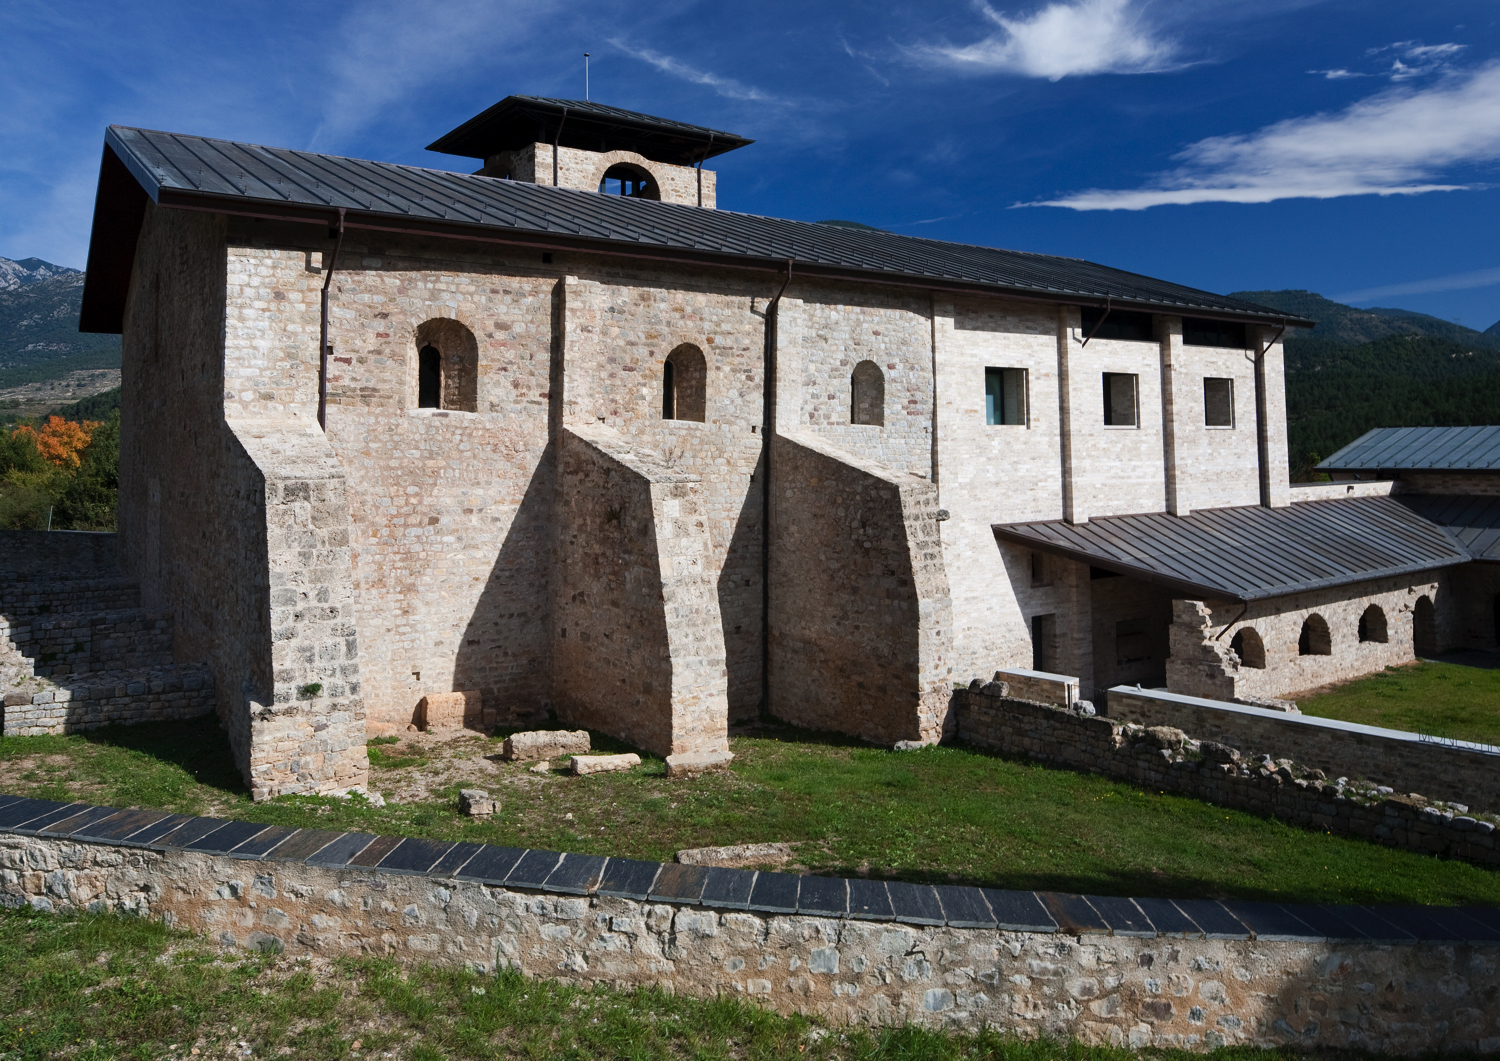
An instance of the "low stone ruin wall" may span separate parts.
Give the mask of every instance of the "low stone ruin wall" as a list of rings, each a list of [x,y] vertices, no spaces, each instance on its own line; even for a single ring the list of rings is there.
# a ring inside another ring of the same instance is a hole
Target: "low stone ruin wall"
[[[0,530],[0,581],[31,579],[45,572],[57,572],[59,577],[80,579],[118,577],[121,572],[118,565],[117,534],[110,532]]]
[[[216,697],[212,672],[202,665],[160,667],[123,673],[90,673],[64,679],[37,692],[24,688],[6,691],[0,721],[4,736],[30,736],[85,731],[108,725],[182,720],[199,717],[215,711]]]
[[[1491,909],[1395,909],[1087,896],[780,874],[280,827],[0,797],[0,903],[133,911],[205,933],[225,947],[282,950],[289,954],[369,954],[465,965],[485,972],[503,964],[533,976],[733,997],[843,1023],[998,1029],[1115,1045],[1201,1048],[1240,1044],[1377,1050],[1395,1054],[1500,1052],[1495,970],[1500,961],[1500,918]]]
[[[1463,741],[1443,740],[1411,733],[1164,692],[1118,687],[1108,691],[1107,713],[1113,720],[1149,726],[1171,726],[1203,739],[1229,744],[1247,753],[1268,753],[1275,757],[1290,757],[1306,768],[1319,768],[1330,776],[1347,776],[1436,799],[1455,801],[1500,813],[1500,749]]]
[[[1465,813],[1468,807],[1434,804],[1421,795],[1402,794],[1367,783],[1328,781],[1326,772],[1287,758],[1255,762],[1244,757],[1238,748],[1216,742],[1195,740],[1178,728],[1159,726],[1150,728],[1109,718],[1082,715],[1067,708],[1013,699],[1002,682],[984,683],[976,679],[967,690],[955,691],[960,739],[970,744],[1028,756],[1039,761],[1110,776],[1136,784],[1183,793],[1218,804],[1286,820],[1306,827],[1364,837],[1390,846],[1458,858],[1485,865],[1500,865],[1495,817]]]
[[[25,625],[24,621],[33,617],[128,609],[140,607],[139,585],[133,580],[117,576],[106,578],[84,578],[54,581],[19,580],[15,581],[0,580],[0,617],[13,624]],[[0,548],[4,547],[5,541],[0,537]]]

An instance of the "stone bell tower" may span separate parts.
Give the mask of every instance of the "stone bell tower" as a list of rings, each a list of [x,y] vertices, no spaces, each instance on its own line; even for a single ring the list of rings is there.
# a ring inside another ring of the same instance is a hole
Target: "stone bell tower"
[[[737,135],[590,102],[511,95],[429,145],[428,150],[483,160],[478,175],[711,208],[716,206],[716,173],[701,166],[705,160],[754,142]]]

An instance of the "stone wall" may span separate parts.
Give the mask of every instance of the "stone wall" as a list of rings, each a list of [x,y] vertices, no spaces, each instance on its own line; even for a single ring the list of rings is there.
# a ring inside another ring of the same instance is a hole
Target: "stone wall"
[[[31,580],[41,572],[57,572],[59,578],[78,579],[109,578],[119,576],[118,536],[109,532],[0,530],[0,582],[18,579]]]
[[[936,741],[951,729],[947,715],[950,677],[951,609],[937,531],[936,489],[920,477],[893,471],[835,448],[817,434],[804,432],[774,437],[771,587],[771,713],[796,725],[850,733],[881,744],[905,740]]]
[[[723,636],[704,509],[696,476],[664,467],[632,452],[622,437],[607,427],[581,425],[563,431],[561,442],[561,487],[558,501],[559,567],[553,617],[556,628],[553,701],[561,718],[573,724],[603,730],[659,755],[726,752],[729,710]]]
[[[1397,474],[1399,492],[1425,494],[1493,496],[1500,495],[1500,476],[1492,472],[1424,471],[1403,470]]]
[[[705,168],[701,170],[701,203],[700,198],[700,172],[698,168],[655,161],[633,152],[623,150],[597,152],[563,146],[557,150],[557,187],[568,188],[597,193],[607,170],[617,164],[629,164],[647,170],[657,183],[661,201],[708,208],[716,207],[716,172]],[[513,151],[503,152],[490,158],[479,172],[484,175],[553,187],[553,146],[549,143],[535,143]]]
[[[1249,603],[1176,600],[1172,602],[1170,659],[1166,663],[1166,686],[1177,693],[1221,699],[1289,697],[1329,683],[1343,681],[1409,662],[1415,658],[1414,615],[1418,600],[1425,595],[1434,605],[1440,645],[1452,644],[1452,603],[1444,579],[1429,574],[1410,578],[1389,578]],[[1303,626],[1314,615],[1327,623],[1330,653],[1300,655],[1299,644]],[[1230,649],[1237,634],[1258,638],[1264,649],[1264,666],[1258,668],[1238,659]],[[1371,606],[1379,608],[1386,626],[1385,641],[1360,640],[1360,619]]]
[[[4,698],[3,733],[8,737],[86,731],[109,725],[186,720],[214,712],[217,702],[213,676],[206,667],[189,665],[134,669],[127,677],[115,672],[92,672],[53,681],[42,691],[33,693],[22,690],[7,692]]]
[[[921,1025],[1126,1045],[1200,1049],[1233,1045],[1360,1049],[1404,1055],[1500,1051],[1495,971],[1500,949],[1490,911],[1417,911],[1080,896],[781,875],[387,838],[189,819],[179,839],[88,843],[64,836],[0,835],[0,894],[7,905],[126,910],[206,934],[226,949],[282,949],[289,955],[369,955],[465,966],[484,973],[503,965],[533,976],[624,987],[646,985],[700,997],[726,996],[839,1024]],[[158,812],[132,812],[123,829],[159,834]],[[102,808],[87,814],[103,832],[114,828]]]
[[[1222,744],[1217,758],[1208,757],[1210,736],[1169,723],[1146,726],[1111,718],[1080,715],[1066,708],[1011,699],[1004,682],[983,683],[977,678],[968,689],[955,692],[959,738],[972,745],[1020,755],[1050,764],[1108,776],[1153,789],[1175,791],[1220,805],[1278,818],[1311,829],[1363,837],[1385,845],[1472,861],[1481,865],[1500,865],[1499,817],[1437,803],[1422,794],[1398,793],[1389,786],[1316,776],[1311,763],[1290,758],[1299,748],[1274,746],[1265,754],[1282,756],[1278,759],[1242,757],[1243,744]],[[1328,768],[1354,773],[1360,759]]]
[[[1119,687],[1108,691],[1108,714],[1113,721],[1153,726],[1173,726],[1201,739],[1218,741],[1249,752],[1291,757],[1305,767],[1321,769],[1331,777],[1345,775],[1442,800],[1459,801],[1487,812],[1500,812],[1500,749],[1461,741],[1441,740],[1419,734],[1167,693]]]
[[[1374,497],[1389,496],[1396,492],[1397,483],[1393,480],[1359,482],[1341,481],[1309,483],[1293,483],[1290,488],[1291,502],[1299,502],[1340,499],[1354,497]]]

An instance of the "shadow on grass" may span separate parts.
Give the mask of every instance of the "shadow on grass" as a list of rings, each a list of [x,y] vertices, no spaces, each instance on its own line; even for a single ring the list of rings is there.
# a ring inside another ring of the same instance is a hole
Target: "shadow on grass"
[[[209,714],[196,719],[136,725],[115,725],[87,731],[81,735],[89,744],[128,751],[154,759],[164,765],[176,767],[198,784],[217,790],[231,797],[248,796],[248,789],[234,762],[227,735],[219,726],[215,715]]]

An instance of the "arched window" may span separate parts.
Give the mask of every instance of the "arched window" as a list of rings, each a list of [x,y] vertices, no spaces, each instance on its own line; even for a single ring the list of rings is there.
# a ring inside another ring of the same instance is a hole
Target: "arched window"
[[[1429,596],[1423,595],[1417,599],[1414,609],[1414,651],[1416,655],[1427,657],[1438,655],[1440,649],[1438,643],[1435,608]]]
[[[1363,613],[1360,618],[1358,628],[1359,642],[1388,643],[1387,619],[1384,612],[1379,606],[1371,604]]]
[[[1312,614],[1305,620],[1300,633],[1298,647],[1299,655],[1331,655],[1331,634],[1327,623],[1319,614]]]
[[[416,330],[417,360],[417,407],[458,411],[477,412],[478,351],[476,338],[464,324],[450,318],[433,318],[421,324]]]
[[[650,173],[640,166],[627,163],[621,163],[612,166],[605,172],[598,189],[601,194],[619,195],[659,201],[661,197],[659,187]]]
[[[883,426],[884,418],[884,378],[881,370],[876,363],[870,360],[863,360],[856,365],[851,376],[851,424]]]
[[[1264,669],[1266,665],[1264,645],[1261,637],[1254,628],[1242,627],[1231,640],[1231,648],[1240,659],[1242,666],[1255,669]]]
[[[673,350],[666,360],[663,370],[663,419],[704,422],[706,418],[706,360],[702,350],[691,344],[682,344]]]

